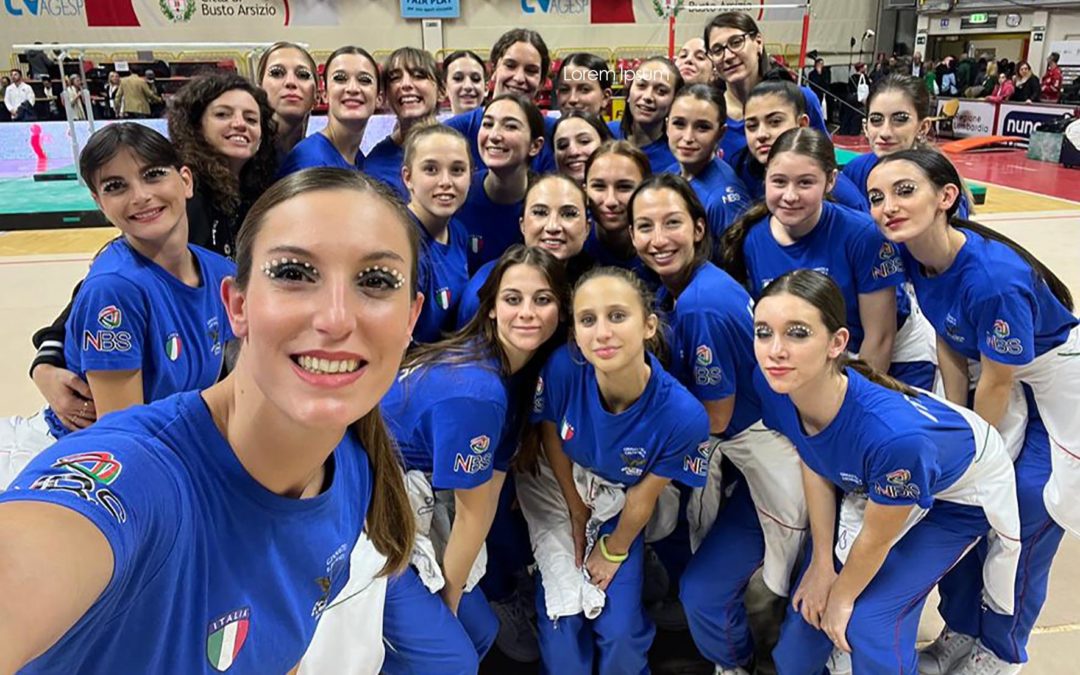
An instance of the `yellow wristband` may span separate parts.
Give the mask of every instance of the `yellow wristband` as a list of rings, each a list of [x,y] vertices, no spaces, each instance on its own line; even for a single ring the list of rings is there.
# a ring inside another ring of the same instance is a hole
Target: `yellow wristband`
[[[609,535],[605,534],[599,538],[599,545],[602,556],[609,562],[617,563],[621,563],[627,560],[629,553],[617,554],[612,554],[607,550],[606,541]]]

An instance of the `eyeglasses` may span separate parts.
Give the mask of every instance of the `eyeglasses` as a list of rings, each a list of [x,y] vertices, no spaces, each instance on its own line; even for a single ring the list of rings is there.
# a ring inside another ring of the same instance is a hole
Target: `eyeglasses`
[[[746,45],[747,38],[756,34],[756,32],[747,32],[731,37],[726,44],[718,43],[711,46],[709,50],[709,54],[711,58],[719,59],[723,57],[725,50],[730,50],[733,54],[741,51]]]

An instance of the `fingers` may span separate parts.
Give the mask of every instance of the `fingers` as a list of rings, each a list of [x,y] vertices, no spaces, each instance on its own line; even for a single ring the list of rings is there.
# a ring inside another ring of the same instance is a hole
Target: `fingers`
[[[833,642],[842,650],[848,653],[852,653],[852,650],[846,638],[846,630],[840,630],[838,636],[838,640]]]
[[[81,378],[70,371],[62,371],[63,374],[61,380],[63,384],[72,390],[80,397],[87,400],[92,400],[92,394],[88,384]]]

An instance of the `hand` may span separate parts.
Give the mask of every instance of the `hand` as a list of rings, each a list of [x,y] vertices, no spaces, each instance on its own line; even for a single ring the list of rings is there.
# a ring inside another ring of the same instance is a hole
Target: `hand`
[[[805,620],[816,629],[822,629],[821,620],[827,606],[832,586],[838,576],[830,560],[820,564],[813,560],[801,581],[793,597],[792,605],[795,610],[800,612]]]
[[[602,554],[598,542],[594,547],[589,556],[586,566],[591,582],[602,591],[606,591],[611,582],[621,565],[621,563],[608,561]]]
[[[586,543],[586,525],[590,516],[591,512],[588,508],[583,505],[577,509],[571,509],[570,518],[575,551],[575,564],[580,569],[584,561],[584,554]]]
[[[71,371],[43,363],[36,366],[33,371],[32,380],[62,424],[70,430],[74,431],[85,428],[96,421],[96,411],[89,385]]]
[[[836,647],[848,653],[853,652],[846,638],[846,629],[850,620],[853,610],[854,601],[837,593],[832,593],[829,598],[826,609],[821,621],[823,630]]]

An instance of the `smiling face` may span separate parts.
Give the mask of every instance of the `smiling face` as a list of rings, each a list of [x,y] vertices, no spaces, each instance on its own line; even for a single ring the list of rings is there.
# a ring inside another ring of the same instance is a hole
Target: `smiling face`
[[[497,338],[507,354],[523,356],[527,360],[553,335],[559,324],[559,309],[557,295],[542,270],[530,264],[516,264],[507,268],[500,282],[495,305],[488,317],[495,320]]]
[[[350,190],[309,191],[268,210],[252,248],[252,273],[245,289],[241,289],[231,280],[225,283],[223,294],[234,331],[244,344],[238,366],[278,413],[306,428],[345,427],[362,417],[376,405],[394,380],[423,300],[408,286],[414,256],[406,228],[412,226],[375,193]]]
[[[434,114],[439,94],[439,87],[434,75],[422,66],[406,64],[405,59],[399,59],[398,63],[392,64],[387,71],[386,78],[387,83],[386,96],[390,107],[399,120],[409,120],[424,119]]]
[[[919,167],[906,160],[886,162],[874,168],[868,176],[867,186],[872,215],[884,236],[892,242],[903,243],[920,237],[932,228],[941,214],[946,213],[959,197],[959,187],[951,184],[939,189],[930,181]]]
[[[308,114],[314,106],[317,92],[316,72],[308,58],[299,50],[287,47],[276,50],[268,58],[266,67],[260,86],[266,91],[270,106],[280,119],[298,119]]]
[[[748,147],[756,161],[763,165],[767,163],[768,155],[774,142],[784,132],[794,128],[808,126],[809,120],[807,115],[796,116],[796,110],[786,99],[778,95],[755,96],[747,101],[744,111],[745,134]]]
[[[887,90],[878,94],[872,99],[864,125],[865,132],[873,152],[880,157],[913,147],[917,139],[927,133],[931,123],[929,119],[925,119],[920,122],[914,105],[904,92],[897,90]]]
[[[226,92],[216,98],[208,105],[201,118],[201,127],[204,138],[211,147],[228,160],[235,173],[239,173],[244,164],[256,154],[261,142],[261,116],[259,107],[255,99],[247,92],[237,88]]]
[[[719,110],[713,102],[704,100],[688,95],[684,95],[675,100],[668,118],[667,131],[669,147],[680,165],[692,174],[697,173],[715,157],[717,145],[724,134],[725,126],[719,115]]]
[[[705,43],[702,38],[692,38],[683,45],[676,56],[675,62],[686,85],[695,84],[710,84],[713,77],[713,64],[708,55]]]
[[[675,95],[674,86],[675,79],[669,67],[661,62],[652,61],[645,63],[636,71],[629,91],[627,104],[631,109],[634,123],[647,126],[660,123],[668,116]]]
[[[609,153],[596,158],[591,165],[586,182],[586,189],[591,205],[593,215],[600,227],[611,232],[619,231],[628,227],[627,210],[631,195],[643,179],[642,171],[635,162],[627,156]]]
[[[411,196],[410,208],[426,212],[439,219],[448,219],[461,208],[468,193],[471,178],[469,149],[463,139],[444,133],[427,135],[416,142],[410,165],[403,167],[402,175],[404,183]]]
[[[580,189],[561,178],[545,178],[531,188],[527,195],[524,213],[519,223],[526,245],[543,248],[559,259],[565,261],[581,252],[588,233],[588,224],[585,205]]]
[[[340,54],[330,63],[326,73],[329,108],[329,115],[340,122],[349,123],[357,123],[366,122],[374,113],[380,102],[377,67],[368,58],[358,54]]]
[[[770,213],[786,228],[794,231],[807,230],[813,227],[820,218],[825,194],[830,191],[835,180],[835,175],[827,176],[819,164],[812,158],[796,152],[780,152],[768,164],[765,180],[765,200]]]
[[[516,93],[531,99],[535,96],[541,85],[542,63],[540,52],[532,45],[527,42],[516,42],[509,47],[495,65],[492,77],[494,85],[494,96],[498,96],[504,93]]]
[[[448,94],[453,114],[459,114],[479,107],[482,103],[486,88],[485,73],[483,65],[469,57],[462,57],[453,61],[448,68],[446,73]]]
[[[149,165],[129,149],[123,149],[101,167],[95,176],[92,196],[110,223],[122,231],[127,238],[151,245],[164,243],[180,224],[184,226],[186,239],[186,200],[192,197],[193,184],[192,175],[186,167],[158,166]]]
[[[706,223],[701,219],[694,221],[681,195],[669,188],[647,189],[638,193],[633,204],[633,219],[631,232],[634,248],[645,264],[663,279],[667,280],[679,277],[693,264],[696,244],[704,238]]]
[[[579,183],[584,183],[585,166],[589,157],[602,142],[599,133],[585,120],[578,118],[573,118],[560,122],[553,138],[556,165],[559,172],[572,178]]]
[[[599,371],[607,373],[617,372],[629,366],[644,364],[645,342],[656,334],[658,318],[643,307],[640,293],[625,280],[614,276],[601,275],[591,278],[580,285],[574,293],[573,304],[573,330],[575,342],[587,361]]]
[[[556,94],[560,111],[565,114],[573,110],[579,110],[601,115],[610,101],[612,90],[604,88],[599,80],[601,74],[585,66],[575,65],[565,65],[562,70],[561,77]]]
[[[723,80],[729,84],[739,83],[748,79],[752,82],[756,82],[759,76],[760,62],[765,47],[761,34],[747,35],[739,29],[730,27],[715,27],[709,32],[708,39],[709,54],[717,74]]]
[[[504,99],[490,104],[485,111],[478,134],[478,143],[482,160],[488,168],[494,170],[515,168],[525,165],[541,149],[543,138],[532,140],[525,112],[514,100]]]
[[[764,297],[756,304],[754,311],[754,347],[756,359],[771,389],[782,394],[792,394],[807,385],[819,382],[830,374],[834,367],[833,363],[845,350],[848,339],[848,330],[842,327],[836,334],[830,334],[822,319],[821,312],[807,301],[788,293],[781,293]]]

